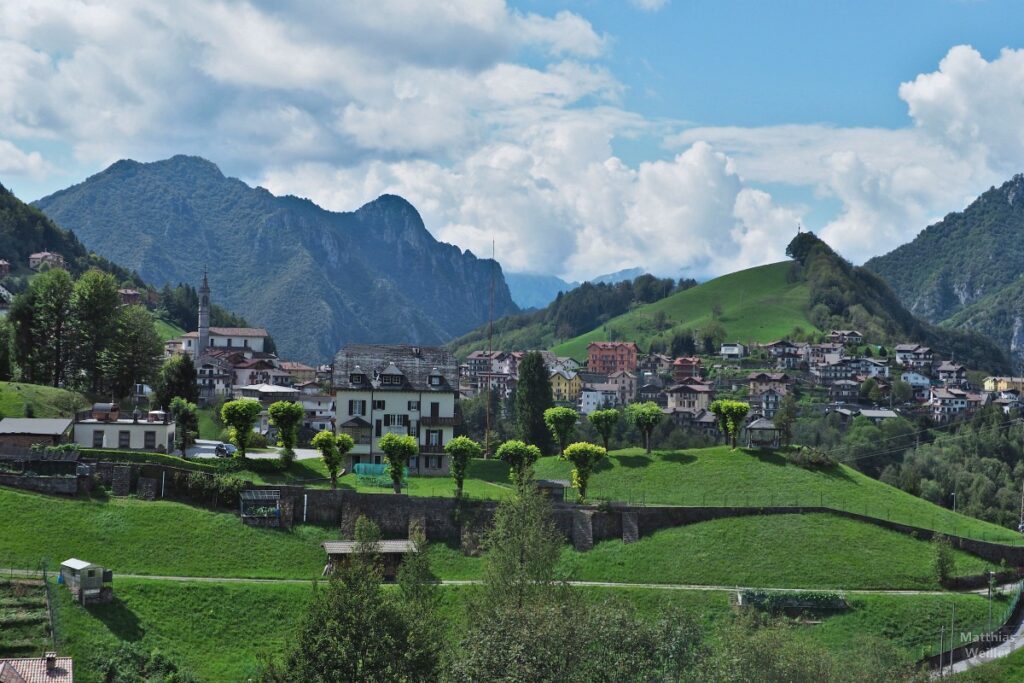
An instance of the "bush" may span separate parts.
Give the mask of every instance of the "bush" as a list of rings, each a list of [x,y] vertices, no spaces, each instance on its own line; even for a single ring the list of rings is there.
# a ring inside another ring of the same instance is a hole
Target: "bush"
[[[249,442],[248,447],[253,448],[268,448],[268,441],[266,435],[258,432],[254,432]]]
[[[831,467],[837,464],[836,459],[828,453],[820,449],[803,446],[802,447],[791,449],[784,454],[789,463],[808,469],[823,469]]]

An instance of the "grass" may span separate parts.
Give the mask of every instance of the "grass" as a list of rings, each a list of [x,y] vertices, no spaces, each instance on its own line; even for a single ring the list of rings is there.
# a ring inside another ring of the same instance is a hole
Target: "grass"
[[[185,334],[185,330],[175,324],[160,318],[154,318],[154,326],[157,334],[162,342],[179,337]]]
[[[932,566],[932,544],[869,524],[823,514],[755,516],[716,520],[660,531],[627,545],[618,540],[601,542],[587,553],[563,552],[561,569],[576,580],[765,587],[859,589],[902,589],[939,590]],[[956,551],[956,574],[977,574],[996,567],[965,552]]]
[[[37,656],[50,647],[47,605],[44,585],[41,581],[0,579],[0,659],[8,657],[26,657]]]
[[[318,543],[338,536],[334,530],[310,525],[299,526],[288,532],[244,526],[234,514],[203,510],[182,504],[164,501],[147,502],[130,498],[113,498],[106,501],[58,498],[0,488],[0,519],[4,520],[4,533],[0,534],[0,566],[35,567],[45,557],[51,569],[68,557],[81,557],[111,568],[117,573],[163,575],[281,578],[312,578],[319,575],[324,565],[324,554]]]
[[[199,439],[219,440],[222,429],[216,423],[213,418],[213,409],[209,408],[198,408],[197,414],[199,433]]]
[[[88,405],[88,401],[80,394],[62,389],[39,385],[14,382],[0,382],[0,415],[10,417],[21,417],[25,415],[25,406],[30,404],[36,418],[72,417],[75,410]]]
[[[1021,543],[1020,533],[953,512],[878,481],[843,465],[821,470],[806,469],[790,464],[782,455],[771,452],[740,449],[735,451],[720,447],[645,454],[642,449],[627,449],[615,452],[599,464],[590,481],[588,495],[592,500],[617,500],[648,504],[725,506],[822,505],[900,522],[945,533],[1006,543]],[[536,464],[538,478],[568,479],[571,468],[567,462],[555,457],[545,457]]]
[[[582,360],[586,358],[586,347],[589,342],[608,340],[607,329],[615,329],[619,339],[635,340],[642,349],[648,348],[651,340],[660,335],[672,333],[658,328],[654,318],[662,312],[674,329],[700,330],[713,320],[713,310],[717,306],[722,310],[717,320],[725,329],[727,339],[744,342],[768,342],[790,334],[796,326],[812,332],[818,329],[807,319],[806,311],[809,289],[807,283],[787,281],[792,263],[788,261],[749,269],[723,276],[612,318],[599,328],[554,346],[553,352]]]

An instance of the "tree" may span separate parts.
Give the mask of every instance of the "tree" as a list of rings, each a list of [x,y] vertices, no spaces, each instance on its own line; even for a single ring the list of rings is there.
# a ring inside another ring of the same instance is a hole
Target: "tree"
[[[100,365],[106,383],[115,395],[121,397],[130,395],[136,383],[146,383],[152,380],[160,366],[163,350],[163,346],[155,330],[151,314],[141,306],[122,306],[118,311],[115,337],[101,355]]]
[[[877,388],[877,381],[873,378],[869,378],[862,382],[859,388],[859,396],[861,400],[868,400],[870,396]]]
[[[941,584],[946,582],[955,573],[955,558],[952,547],[947,537],[939,533],[933,539],[933,567],[937,581]]]
[[[286,464],[290,464],[295,458],[294,448],[298,439],[298,430],[305,414],[302,404],[292,401],[277,401],[269,406],[268,411],[270,420],[278,429],[278,438],[279,444],[282,448],[281,457]]]
[[[9,381],[13,379],[12,350],[12,331],[11,326],[5,318],[0,318],[0,381]]]
[[[649,401],[630,404],[626,407],[626,420],[640,431],[644,438],[644,443],[647,453],[651,453],[651,434],[662,418],[663,414],[661,408],[654,402]]]
[[[339,453],[338,443],[333,432],[326,430],[322,430],[311,439],[311,446],[319,451],[325,466],[329,473],[332,489],[337,489],[337,475],[341,462],[341,457]]]
[[[350,435],[344,433],[340,433],[335,436],[335,444],[339,465],[344,463],[344,458],[354,447],[355,443],[353,439]],[[336,466],[335,473],[332,478],[332,487],[336,487]]]
[[[779,431],[783,444],[788,445],[791,443],[793,435],[793,428],[796,422],[797,416],[797,405],[796,400],[792,393],[787,393],[782,399],[774,418],[774,424]]]
[[[543,416],[544,421],[558,445],[560,454],[562,454],[566,445],[571,439],[575,430],[576,424],[579,418],[577,411],[567,407],[552,407],[544,411]]]
[[[572,481],[573,486],[577,489],[581,503],[586,502],[587,488],[589,477],[594,467],[607,453],[606,449],[586,442],[577,442],[564,449],[561,456],[573,464]]]
[[[497,457],[510,465],[510,478],[513,483],[520,485],[532,478],[532,466],[539,458],[541,454],[537,446],[518,440],[510,440],[503,443],[497,450]]]
[[[164,408],[170,405],[173,398],[180,397],[197,404],[199,396],[196,367],[190,354],[176,354],[165,360],[157,374],[154,384],[154,397],[157,405]]]
[[[418,444],[414,437],[407,435],[401,435],[391,432],[384,435],[378,442],[379,446],[384,452],[384,460],[393,484],[394,492],[400,495],[405,471],[409,459],[418,453]]]
[[[544,452],[550,452],[550,434],[544,420],[544,412],[552,406],[552,393],[548,371],[540,352],[530,352],[524,356],[518,367],[519,377],[515,397],[515,412],[520,438],[523,442],[537,446]]]
[[[245,398],[228,401],[221,407],[221,415],[224,423],[231,431],[232,441],[238,449],[238,457],[245,458],[247,449],[252,439],[253,428],[262,411],[262,406],[258,400]]]
[[[175,445],[180,451],[183,458],[187,457],[187,449],[194,443],[198,430],[197,408],[195,404],[180,396],[172,399],[170,403],[170,412],[175,424]]]
[[[85,384],[92,393],[99,392],[101,381],[100,362],[103,354],[113,341],[117,333],[118,313],[120,302],[117,282],[113,276],[98,270],[89,270],[74,283],[70,304],[74,328],[74,364],[77,370],[84,373]]]
[[[620,413],[617,409],[596,410],[589,414],[588,419],[602,438],[605,450],[607,451],[609,445],[609,441],[620,418]]]
[[[463,484],[470,459],[482,457],[482,447],[476,441],[464,436],[459,436],[449,441],[445,446],[445,450],[449,457],[450,465],[450,473],[456,484],[456,497],[461,497],[463,489]]]
[[[27,291],[15,297],[10,309],[10,318],[14,327],[15,347],[15,358],[22,370],[22,378],[27,381],[55,386],[64,386],[68,377],[72,358],[74,324],[71,313],[71,298],[73,287],[71,276],[61,268],[37,274],[31,281]]]
[[[897,403],[906,403],[913,399],[913,389],[910,384],[901,380],[896,380],[893,384],[891,389],[893,398]]]
[[[710,409],[717,417],[720,430],[729,437],[732,449],[736,449],[736,441],[744,420],[749,411],[749,405],[742,402],[725,399],[719,399],[711,402]]]

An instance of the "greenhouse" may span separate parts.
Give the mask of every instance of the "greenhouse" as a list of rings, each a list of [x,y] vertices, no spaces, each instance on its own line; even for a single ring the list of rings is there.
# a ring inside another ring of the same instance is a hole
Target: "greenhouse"
[[[240,493],[240,516],[245,523],[263,526],[280,526],[281,511],[280,504],[280,490],[245,490]]]

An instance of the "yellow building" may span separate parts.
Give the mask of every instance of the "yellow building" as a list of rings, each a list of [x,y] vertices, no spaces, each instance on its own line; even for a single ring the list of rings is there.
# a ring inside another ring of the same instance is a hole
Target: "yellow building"
[[[984,379],[983,385],[985,391],[991,392],[1008,391],[1015,390],[1024,393],[1024,377],[991,376]]]
[[[563,402],[574,403],[578,401],[582,392],[582,380],[577,373],[564,370],[559,370],[551,373],[550,378],[552,390],[552,395],[555,402]]]

